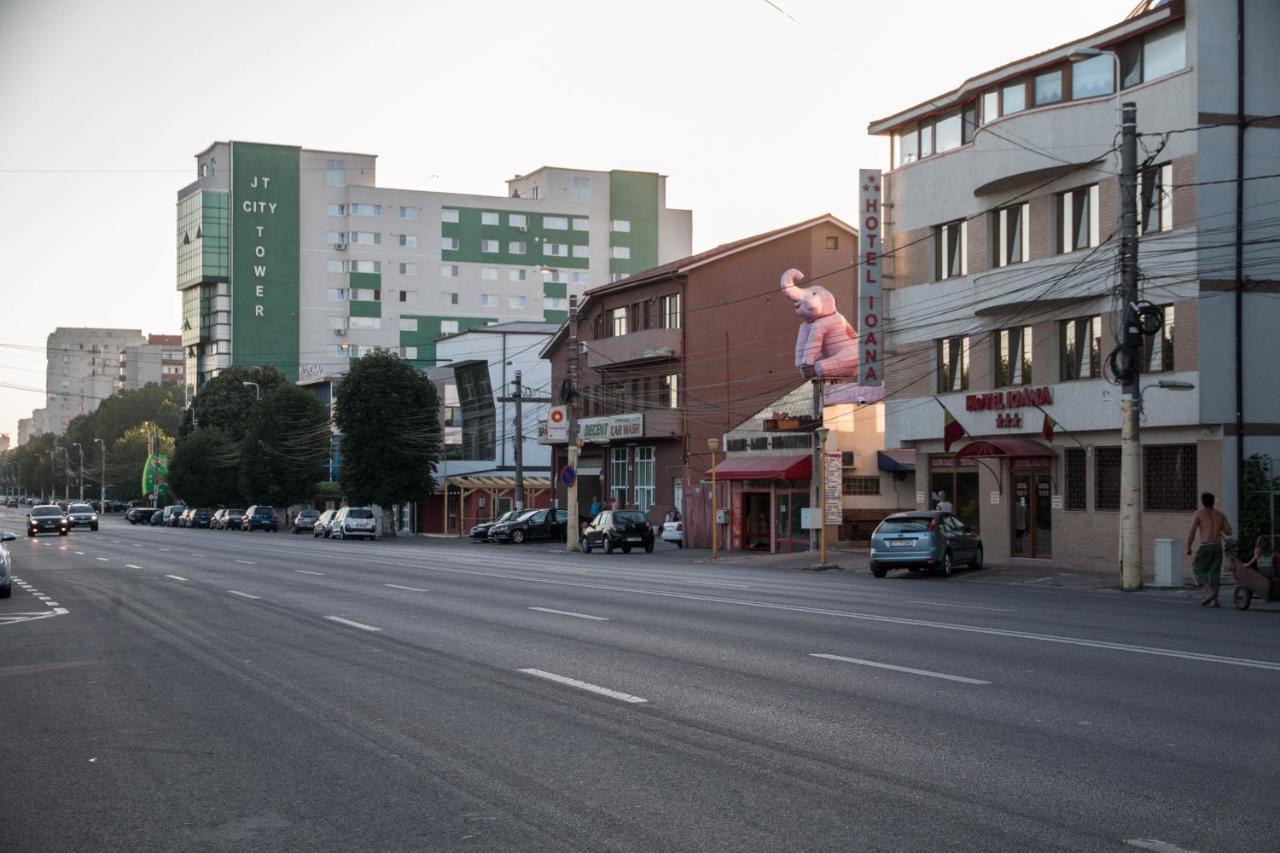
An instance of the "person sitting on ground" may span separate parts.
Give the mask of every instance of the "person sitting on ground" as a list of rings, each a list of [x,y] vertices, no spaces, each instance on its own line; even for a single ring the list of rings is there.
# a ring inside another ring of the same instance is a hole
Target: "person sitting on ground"
[[[1199,548],[1195,553],[1193,569],[1196,580],[1205,588],[1206,596],[1201,602],[1201,606],[1219,607],[1218,596],[1220,587],[1223,556],[1223,537],[1232,533],[1232,528],[1224,514],[1214,509],[1215,495],[1206,491],[1201,497],[1203,506],[1195,514],[1188,534],[1186,552],[1189,557],[1192,553],[1192,546],[1198,530],[1201,539]]]
[[[1280,570],[1280,562],[1274,553],[1271,537],[1263,535],[1257,538],[1253,555],[1251,559],[1243,565],[1248,568],[1260,571],[1271,577],[1275,577],[1277,570]]]

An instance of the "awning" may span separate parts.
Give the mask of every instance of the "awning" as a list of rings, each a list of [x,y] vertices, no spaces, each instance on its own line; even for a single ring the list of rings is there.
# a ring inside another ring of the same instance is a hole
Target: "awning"
[[[812,457],[808,453],[791,455],[733,455],[726,458],[715,467],[716,478],[723,479],[808,480],[812,473]]]
[[[1052,457],[1056,455],[1052,448],[1033,440],[1013,438],[1001,438],[999,439],[975,440],[961,448],[954,454],[954,458],[979,457]]]
[[[449,485],[467,489],[505,490],[514,489],[515,483],[514,474],[508,475],[479,474],[475,475],[450,475],[443,478]],[[543,490],[550,488],[551,482],[549,478],[544,476],[525,476],[523,485],[526,489]]]
[[[914,451],[908,450],[900,451],[877,451],[878,470],[882,472],[899,473],[911,473],[915,472]]]
[[[577,477],[600,476],[602,470],[599,464],[584,466],[579,466],[577,470]]]

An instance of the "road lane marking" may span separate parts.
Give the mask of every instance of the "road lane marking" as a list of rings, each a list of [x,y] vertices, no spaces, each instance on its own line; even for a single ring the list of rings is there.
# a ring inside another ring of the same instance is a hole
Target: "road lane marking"
[[[1173,845],[1167,842],[1154,839],[1131,839],[1124,841],[1127,845],[1159,853],[1197,853],[1195,851]]]
[[[238,560],[234,560],[235,563],[249,565],[256,565],[256,563],[252,561],[240,560],[236,559]]]
[[[812,653],[810,657],[846,662],[855,664],[935,678],[976,685],[988,685],[992,682],[982,680],[919,669],[830,654]]]
[[[585,682],[575,679],[532,668],[524,668],[517,671],[536,677],[577,688],[632,704],[647,703],[647,699]]]
[[[74,554],[82,556],[85,555],[85,552],[79,551],[74,551]]]
[[[143,567],[130,563],[126,563],[125,566],[129,568],[136,569],[140,569]]]
[[[692,580],[681,579],[684,583],[724,587],[728,587],[746,589],[751,589],[750,585],[733,583],[729,582]]]
[[[248,599],[254,600],[258,600],[262,597],[235,590],[228,590],[229,594]]]
[[[189,580],[184,577],[171,574],[166,574],[164,577],[179,581],[186,582]]]
[[[157,550],[165,552],[169,552],[173,549],[162,547],[157,546]]]
[[[970,609],[997,612],[1017,612],[1011,609],[1000,608],[972,605],[945,603],[920,600],[909,600],[908,603],[913,603],[939,607]]]
[[[196,553],[192,552],[190,555],[194,557],[201,558],[206,557],[206,555],[201,553]]]
[[[96,557],[96,560],[105,562],[109,562],[109,559],[105,557]]]
[[[597,621],[610,621],[609,618],[572,612],[539,607],[528,607],[529,610],[590,620]]]
[[[406,586],[396,584],[384,583],[383,586],[390,588],[408,591],[421,592],[428,592],[428,589]]]
[[[298,573],[315,576],[325,576],[324,573],[306,570],[293,570]]]
[[[327,616],[326,619],[363,630],[373,632],[382,632],[381,628],[350,620],[337,616]]]

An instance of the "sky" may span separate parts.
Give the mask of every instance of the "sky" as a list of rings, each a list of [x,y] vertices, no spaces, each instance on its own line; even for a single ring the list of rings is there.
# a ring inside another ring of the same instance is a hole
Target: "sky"
[[[858,168],[887,168],[888,142],[866,135],[867,123],[953,89],[969,76],[1103,28],[1127,15],[1136,0],[1075,0],[1067,5],[1013,0],[915,0],[908,6],[865,0],[585,0],[446,2],[439,0],[221,0],[217,3],[170,0],[0,0],[0,431],[16,436],[16,421],[44,404],[45,337],[57,326],[106,326],[176,334],[181,304],[176,289],[175,193],[195,178],[194,154],[213,141],[235,139],[377,154],[381,186],[503,195],[507,178],[545,165],[662,172],[668,176],[668,206],[692,209],[694,251],[827,212],[852,222]]]

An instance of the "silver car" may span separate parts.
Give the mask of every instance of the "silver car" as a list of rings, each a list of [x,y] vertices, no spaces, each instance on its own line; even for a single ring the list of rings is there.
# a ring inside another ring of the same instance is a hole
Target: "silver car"
[[[7,531],[0,533],[0,599],[6,599],[11,597],[12,589],[12,559],[4,543],[13,542],[16,537],[14,533]]]
[[[93,510],[92,506],[86,503],[74,503],[69,506],[67,513],[72,529],[79,526],[88,527],[94,531],[98,530],[99,524],[98,513]]]
[[[892,569],[928,570],[949,578],[957,565],[967,565],[973,569],[980,569],[983,563],[983,546],[980,536],[952,513],[939,511],[896,513],[883,520],[871,536],[870,568],[875,577],[882,578]]]

